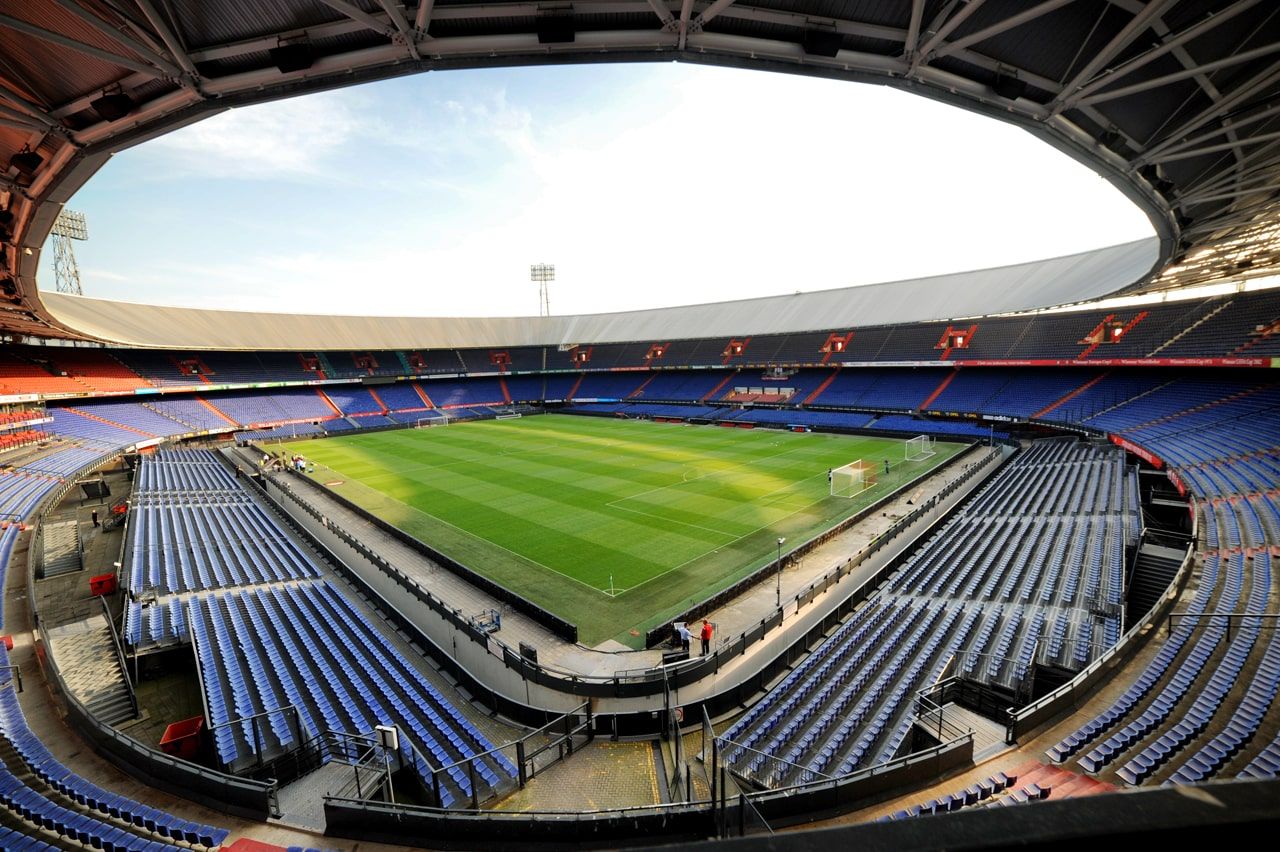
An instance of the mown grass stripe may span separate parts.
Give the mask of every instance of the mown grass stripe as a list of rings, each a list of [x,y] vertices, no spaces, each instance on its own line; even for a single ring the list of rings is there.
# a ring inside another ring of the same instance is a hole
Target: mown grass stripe
[[[292,443],[287,448],[319,463],[316,478],[322,482],[342,480],[336,491],[487,576],[578,624],[582,641],[592,644],[609,637],[635,645],[629,629],[641,630],[737,579],[772,558],[778,534],[797,543],[855,511],[880,492],[852,500],[829,498],[825,470],[856,459],[901,461],[904,441],[875,437],[680,426],[553,415],[506,421],[456,424],[444,429],[390,431]],[[938,454],[927,462],[899,469],[904,479],[944,461],[962,446],[937,444]],[[602,593],[610,584],[628,591],[612,599]]]

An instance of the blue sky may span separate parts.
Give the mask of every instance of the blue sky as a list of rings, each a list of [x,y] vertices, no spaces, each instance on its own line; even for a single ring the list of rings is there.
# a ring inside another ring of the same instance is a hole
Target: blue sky
[[[1017,128],[888,88],[755,72],[664,63],[436,72],[227,112],[115,156],[70,202],[88,217],[91,241],[76,246],[86,294],[132,301],[279,311],[459,316],[537,313],[536,286],[527,281],[530,262],[556,263],[552,313],[610,311],[823,289],[1014,263],[1138,239],[1151,233],[1147,219],[1104,180]],[[42,257],[41,284],[52,289],[51,252]]]

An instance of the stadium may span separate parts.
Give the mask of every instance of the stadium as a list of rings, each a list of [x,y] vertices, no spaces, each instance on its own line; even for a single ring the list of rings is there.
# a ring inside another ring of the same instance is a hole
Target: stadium
[[[1063,845],[1101,838],[1211,842],[1257,836],[1280,817],[1280,580],[1280,382],[1279,210],[1280,12],[1260,0],[607,0],[539,3],[408,0],[37,0],[0,5],[0,636],[0,849],[471,849],[663,846],[942,848]],[[36,285],[41,255],[55,252],[60,283],[84,225],[66,206],[113,156],[226,110],[433,70],[672,61],[888,86],[1017,126],[1103,177],[1149,219],[1154,237],[1016,265],[855,287],[612,313],[469,317],[368,316],[354,287],[343,316],[173,307],[96,298]]]

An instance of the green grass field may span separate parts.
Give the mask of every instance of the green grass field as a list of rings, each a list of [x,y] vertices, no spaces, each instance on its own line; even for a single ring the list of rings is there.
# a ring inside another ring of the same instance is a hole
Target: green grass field
[[[904,462],[904,441],[884,438],[665,424],[560,415],[547,415],[302,441],[284,445],[316,463],[314,479],[461,562],[579,626],[580,641],[590,646],[610,638],[638,648],[644,631],[774,559],[776,537],[786,536],[788,550],[963,449],[963,445],[936,443],[936,455],[922,462]],[[880,484],[855,498],[830,498],[826,470],[861,458],[878,465]],[[881,467],[886,458],[894,465],[888,478]]]

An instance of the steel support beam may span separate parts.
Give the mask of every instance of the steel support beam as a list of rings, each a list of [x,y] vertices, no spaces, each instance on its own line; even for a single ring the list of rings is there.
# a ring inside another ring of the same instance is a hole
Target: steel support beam
[[[907,33],[904,42],[903,58],[910,63],[914,58],[920,32],[921,20],[926,0],[913,0]]]
[[[1205,180],[1188,184],[1187,190],[1178,194],[1179,199],[1194,200],[1197,196],[1225,191],[1229,188],[1238,188],[1263,180],[1269,180],[1273,170],[1280,166],[1280,157],[1258,160],[1258,156],[1266,151],[1250,153],[1237,162],[1231,171]]]
[[[714,0],[714,2],[697,17],[691,24],[691,32],[701,32],[704,26],[720,14],[723,10],[727,8],[735,2],[735,0]]]
[[[188,55],[184,46],[178,38],[176,34],[168,25],[150,0],[134,0],[150,25],[156,32],[173,58],[192,79],[199,76],[194,64]]]
[[[1267,192],[1272,193],[1280,192],[1280,175],[1272,175],[1268,181],[1258,183],[1250,187],[1244,187],[1237,190],[1219,193],[1214,195],[1198,196],[1184,200],[1187,205],[1202,204],[1235,199],[1257,193]]]
[[[660,21],[665,29],[669,27],[675,22],[675,17],[662,0],[647,0],[648,4]]]
[[[49,128],[57,128],[62,126],[60,121],[55,117],[47,112],[44,108],[28,99],[20,93],[0,75],[0,98],[7,100],[21,109],[18,110]]]
[[[1280,42],[1275,42],[1261,47],[1228,56],[1224,58],[1151,79],[1140,83],[1091,95],[1078,101],[1083,105],[1091,105],[1155,89],[1199,75],[1246,62],[1280,52]]]
[[[1229,112],[1240,104],[1251,100],[1255,95],[1280,81],[1280,63],[1274,63],[1239,86],[1234,88],[1218,102],[1205,109],[1166,136],[1161,142],[1151,146],[1141,154],[1143,158],[1156,157],[1208,122]]]
[[[5,14],[0,14],[0,26],[20,32],[99,60],[155,77],[162,77],[169,73],[152,65],[115,54],[70,38]]]
[[[417,48],[418,35],[407,19],[396,0],[377,0],[384,10],[395,28],[397,34],[396,38],[402,40],[407,51],[413,60],[420,60],[421,56]]]
[[[932,51],[953,31],[969,17],[982,7],[984,0],[969,0],[966,4],[944,21],[926,42],[922,45],[912,61],[913,71],[920,63],[930,61]]]
[[[1075,1],[1076,0],[1044,0],[1039,4],[959,39],[945,43],[932,52],[932,59],[944,57],[964,48],[980,43],[999,34],[1020,26]]]
[[[427,37],[427,32],[432,17],[434,6],[434,0],[419,0],[419,4],[415,15],[414,28],[421,38]]]
[[[24,117],[16,116],[10,112],[5,110],[0,110],[0,126],[27,131],[43,132],[45,128],[33,121]]]
[[[678,23],[678,42],[677,46],[679,50],[683,51],[686,47],[689,30],[691,13],[693,5],[693,0],[682,0],[680,15]]]
[[[122,47],[140,57],[171,76],[178,77],[182,72],[178,66],[149,47],[125,35],[100,18],[84,9],[72,0],[54,0],[57,5],[102,35],[112,40]]]
[[[1243,118],[1231,117],[1231,124],[1187,138],[1178,143],[1163,148],[1163,153],[1173,153],[1194,145],[1198,145],[1209,140],[1232,133],[1257,122],[1280,115],[1280,104]],[[1150,160],[1154,163],[1158,160]]]
[[[1153,48],[1113,69],[1107,69],[1103,75],[1081,86],[1078,91],[1066,97],[1063,102],[1063,109],[1069,109],[1084,98],[1101,88],[1114,84],[1121,79],[1171,51],[1211,31],[1262,0],[1240,0],[1236,4],[1216,14],[1210,15],[1198,23],[1185,29]]]
[[[1122,28],[1103,49],[1096,54],[1064,85],[1062,95],[1050,105],[1055,114],[1061,109],[1065,100],[1071,96],[1109,62],[1132,43],[1137,37],[1149,27],[1149,23],[1177,0],[1154,0],[1149,3]],[[1260,0],[1247,0],[1253,4]]]
[[[352,20],[362,24],[367,28],[390,38],[395,35],[395,28],[386,22],[382,21],[359,8],[344,0],[319,0],[325,5],[344,15]]]
[[[1177,153],[1168,153],[1148,161],[1157,164],[1193,158],[1223,151],[1236,150],[1246,147],[1280,139],[1280,131],[1266,134],[1255,135],[1232,141],[1196,148],[1187,149]]]

